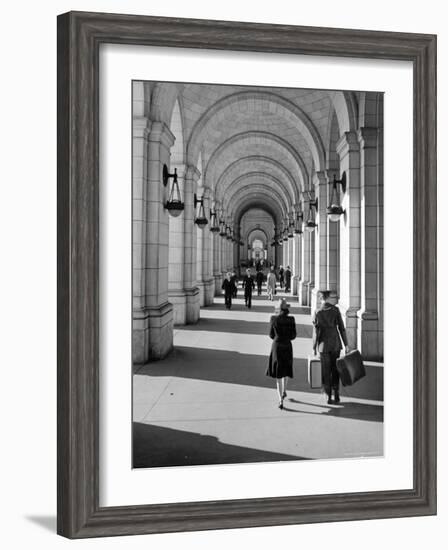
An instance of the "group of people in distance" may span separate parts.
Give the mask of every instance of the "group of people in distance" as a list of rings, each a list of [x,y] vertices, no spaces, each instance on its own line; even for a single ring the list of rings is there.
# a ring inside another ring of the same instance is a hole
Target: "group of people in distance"
[[[250,269],[246,269],[246,274],[242,281],[242,287],[244,290],[244,295],[246,307],[251,308],[252,302],[252,294],[256,284],[258,297],[262,295],[262,287],[265,277],[262,269],[258,269],[254,277]],[[224,290],[225,302],[225,307],[230,310],[232,303],[232,299],[237,298],[238,286],[238,278],[235,271],[227,273],[222,285],[222,290]],[[288,265],[285,270],[281,265],[278,271],[278,280],[281,289],[288,293],[291,289],[291,284],[292,272]],[[271,266],[266,278],[267,286],[267,296],[269,300],[273,301],[277,288],[277,275],[274,266]]]

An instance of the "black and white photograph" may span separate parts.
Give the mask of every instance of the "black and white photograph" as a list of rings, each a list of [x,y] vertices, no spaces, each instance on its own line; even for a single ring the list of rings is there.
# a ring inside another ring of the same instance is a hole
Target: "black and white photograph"
[[[175,82],[132,81],[132,236],[133,308],[132,331],[133,468],[143,468],[383,457],[383,93],[379,91],[348,91]]]

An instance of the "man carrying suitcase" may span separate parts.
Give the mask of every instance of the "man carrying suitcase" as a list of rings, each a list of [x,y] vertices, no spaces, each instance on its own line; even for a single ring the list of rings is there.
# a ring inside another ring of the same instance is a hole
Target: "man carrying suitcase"
[[[320,309],[316,310],[313,319],[313,348],[315,356],[319,351],[322,371],[322,381],[324,390],[327,397],[327,403],[340,403],[339,390],[339,374],[336,367],[336,361],[340,354],[342,348],[341,339],[344,344],[346,353],[350,352],[349,351],[345,329],[341,314],[339,308],[329,302],[330,296],[330,291],[320,291]],[[332,391],[334,396],[334,401],[332,401]]]

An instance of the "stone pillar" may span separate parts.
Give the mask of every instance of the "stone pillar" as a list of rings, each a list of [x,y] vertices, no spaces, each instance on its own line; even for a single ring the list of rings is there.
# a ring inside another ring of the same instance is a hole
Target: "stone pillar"
[[[197,237],[196,233],[197,229],[194,223],[195,216],[194,197],[200,173],[196,167],[189,165],[186,170],[186,175],[184,185],[185,190],[184,197],[185,206],[184,215],[184,289],[186,297],[186,324],[197,323],[200,314],[199,291],[196,282],[196,259]]]
[[[203,259],[202,268],[203,298],[201,302],[201,306],[208,306],[213,304],[214,290],[214,280],[212,272],[211,259],[211,252],[212,242],[210,228],[210,219],[209,222],[202,231],[203,232],[202,239],[203,250],[202,255]],[[210,189],[206,187],[204,190],[204,208],[206,217],[210,211]]]
[[[288,266],[290,266],[292,272],[293,268],[294,256],[294,236],[291,237],[288,237],[288,256],[286,264]]]
[[[310,282],[310,249],[311,233],[305,230],[301,236],[302,237],[301,256],[301,266],[300,281],[298,287],[298,292],[299,300],[302,306],[309,306],[308,297],[308,290]],[[304,219],[307,219],[307,210],[309,207],[309,201],[304,199]]]
[[[213,234],[213,274],[215,282],[215,295],[221,295],[222,278],[221,259],[221,248],[222,240],[218,232]]]
[[[340,297],[339,306],[345,318],[349,346],[353,348],[357,347],[358,313],[360,308],[361,288],[360,270],[361,266],[360,235],[360,190],[359,147],[358,136],[353,132],[346,132],[339,140],[337,144],[337,150],[340,160],[340,173],[346,172],[347,188],[342,203],[345,210],[344,218],[340,222]]]
[[[331,222],[328,218],[326,248],[327,256],[327,289],[335,291],[339,294],[339,227],[340,221],[336,222]],[[327,179],[329,182],[333,182],[333,176],[339,177],[339,170],[327,170]],[[329,197],[331,190],[329,185],[329,187]]]
[[[184,218],[185,214],[184,212],[178,217],[169,216],[169,251],[168,290],[169,300],[173,306],[173,317],[174,325],[185,325],[187,322],[187,316],[186,311],[187,305],[187,298],[184,286],[185,252],[185,222]],[[186,168],[185,164],[172,164],[169,171],[173,173],[176,168],[178,175],[178,181],[181,197],[185,196],[185,184]],[[171,179],[167,186],[168,190],[172,184]]]
[[[300,279],[301,267],[301,243],[302,241],[301,234],[295,234],[293,238],[293,258],[291,267],[293,275],[292,280],[292,291],[293,295],[298,295],[298,288]]]
[[[133,362],[144,363],[150,360],[161,359],[171,351],[173,343],[173,315],[172,306],[168,300],[168,215],[164,208],[166,197],[166,191],[163,186],[161,177],[163,164],[169,164],[169,151],[174,142],[174,136],[163,122],[150,122],[143,117],[138,117],[133,120],[134,189],[133,238],[134,251],[133,268],[134,273],[133,296]]]
[[[309,280],[307,292],[307,304],[311,307],[312,294],[315,287],[315,260],[316,238],[317,234],[315,230],[309,234],[310,239],[309,250]]]
[[[382,286],[381,276],[382,270],[381,261],[382,243],[381,234],[383,222],[381,214],[382,206],[382,173],[378,151],[379,132],[377,128],[364,127],[359,130],[358,135],[360,147],[360,164],[361,214],[361,296],[360,309],[358,313],[358,347],[366,360],[383,361],[383,328],[380,322],[380,294],[379,290]]]
[[[314,256],[315,269],[314,286],[311,297],[311,306],[312,310],[316,309],[317,301],[317,295],[320,290],[324,290],[328,288],[327,273],[327,235],[328,223],[326,210],[327,206],[328,198],[327,194],[328,190],[328,184],[325,172],[320,171],[315,173],[313,178],[314,182],[315,196],[318,200],[316,219],[317,226],[314,232],[315,251]]]

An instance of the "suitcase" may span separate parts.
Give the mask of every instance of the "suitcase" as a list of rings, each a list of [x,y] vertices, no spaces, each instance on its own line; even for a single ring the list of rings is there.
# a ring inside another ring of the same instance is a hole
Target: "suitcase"
[[[340,379],[343,386],[350,386],[360,379],[364,377],[366,373],[361,354],[358,350],[354,350],[342,357],[337,359],[336,364],[337,369],[340,376]]]
[[[308,356],[308,383],[312,389],[320,389],[322,386],[322,374],[320,358],[316,356]]]

